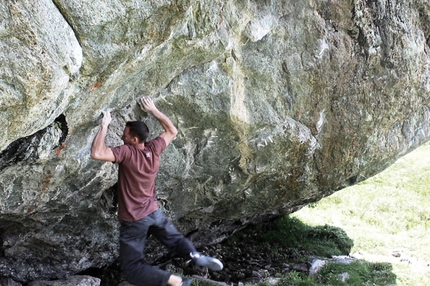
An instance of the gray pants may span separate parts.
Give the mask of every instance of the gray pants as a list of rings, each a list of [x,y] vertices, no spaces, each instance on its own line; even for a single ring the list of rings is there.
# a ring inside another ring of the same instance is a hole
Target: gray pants
[[[171,273],[149,265],[144,264],[144,249],[148,233],[150,233],[168,248],[169,252],[188,257],[191,252],[196,252],[195,248],[189,240],[182,235],[159,209],[146,217],[134,222],[120,221],[121,225],[120,230],[120,255],[121,267],[123,275],[128,282],[135,285],[154,286],[166,286]]]

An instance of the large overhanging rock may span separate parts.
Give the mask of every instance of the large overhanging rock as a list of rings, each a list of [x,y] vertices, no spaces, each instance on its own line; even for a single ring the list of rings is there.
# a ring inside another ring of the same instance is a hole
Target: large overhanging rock
[[[161,130],[157,122],[139,109],[136,100],[142,94],[151,95],[159,108],[169,116],[179,129],[179,134],[163,156],[163,162],[157,181],[161,205],[181,231],[190,236],[197,246],[220,241],[247,224],[290,212],[381,171],[397,158],[425,142],[430,136],[429,82],[430,70],[430,3],[426,0],[380,0],[226,1],[30,0],[0,2],[0,151],[0,275],[27,281],[39,278],[55,278],[111,263],[117,256],[117,219],[113,193],[116,181],[116,165],[89,159],[90,146],[105,107],[112,108],[113,120],[107,140],[110,145],[122,144],[120,138],[126,120],[145,119],[156,136]]]

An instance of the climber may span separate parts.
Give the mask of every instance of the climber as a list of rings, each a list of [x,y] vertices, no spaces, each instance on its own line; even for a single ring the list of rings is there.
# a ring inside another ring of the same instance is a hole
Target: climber
[[[196,267],[202,268],[206,267],[214,271],[222,271],[223,265],[218,259],[204,255],[198,252],[190,241],[181,234],[159,208],[156,196],[155,180],[159,169],[160,161],[160,155],[176,136],[177,130],[169,118],[158,109],[150,97],[142,97],[140,101],[141,109],[153,115],[165,131],[153,140],[148,141],[149,130],[146,124],[140,121],[127,122],[122,137],[124,144],[113,148],[107,147],[105,140],[111,119],[111,113],[107,110],[103,111],[103,117],[100,128],[94,139],[91,149],[91,158],[104,161],[113,162],[119,164],[118,175],[118,214],[120,222],[120,258],[122,273],[129,283],[136,285],[154,286],[177,285],[187,286],[191,284],[191,279],[171,274],[171,273],[144,263],[144,249],[147,236],[151,234],[166,246],[170,252],[190,257]]]

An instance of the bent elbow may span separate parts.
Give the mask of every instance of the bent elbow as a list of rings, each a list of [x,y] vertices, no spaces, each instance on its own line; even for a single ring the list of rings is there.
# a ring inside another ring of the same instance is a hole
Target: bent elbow
[[[177,137],[176,136],[178,133],[178,131],[176,127],[174,127],[172,131],[173,137]]]
[[[97,152],[91,151],[90,156],[92,159],[96,160],[100,160],[100,156]]]

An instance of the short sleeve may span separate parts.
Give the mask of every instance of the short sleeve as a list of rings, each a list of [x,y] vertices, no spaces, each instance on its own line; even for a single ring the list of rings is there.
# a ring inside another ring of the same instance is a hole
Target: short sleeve
[[[119,146],[111,148],[112,151],[115,157],[115,163],[117,163],[119,164],[125,160],[130,156],[130,147],[126,145],[123,145]]]
[[[166,148],[166,143],[164,139],[161,137],[159,136],[154,139],[148,142],[147,148],[151,149],[155,154],[160,155]]]

